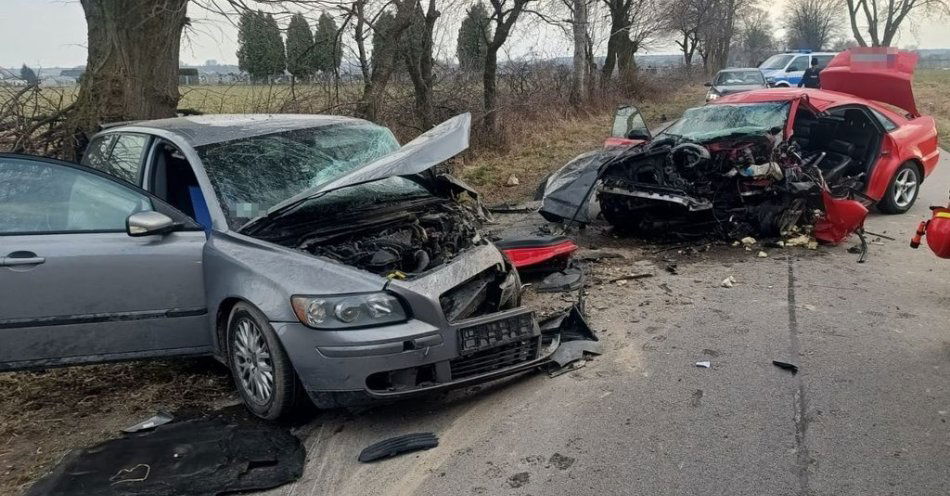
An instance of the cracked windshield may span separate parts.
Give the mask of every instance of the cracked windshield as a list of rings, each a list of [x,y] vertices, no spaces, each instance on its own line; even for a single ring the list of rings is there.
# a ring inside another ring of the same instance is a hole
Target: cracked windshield
[[[0,496],[447,495],[481,496],[943,495],[950,484],[950,349],[947,267],[950,261],[950,35],[945,26],[950,0],[912,2],[809,0],[120,0],[1,0],[0,18]]]

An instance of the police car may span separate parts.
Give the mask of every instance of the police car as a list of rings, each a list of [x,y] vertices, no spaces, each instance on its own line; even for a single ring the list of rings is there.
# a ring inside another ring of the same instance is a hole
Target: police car
[[[801,80],[805,70],[811,66],[812,59],[817,59],[819,67],[824,68],[837,53],[833,52],[822,52],[797,51],[773,55],[762,63],[759,67],[771,87],[796,87]]]

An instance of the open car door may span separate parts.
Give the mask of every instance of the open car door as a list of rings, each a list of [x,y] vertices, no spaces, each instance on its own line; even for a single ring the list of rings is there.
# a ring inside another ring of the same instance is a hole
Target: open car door
[[[629,105],[622,105],[617,108],[614,117],[611,135],[605,142],[605,146],[627,146],[640,144],[652,140],[652,135],[641,113],[637,107]]]
[[[820,74],[821,89],[845,93],[869,100],[878,101],[898,107],[908,112],[913,116],[919,116],[912,90],[912,79],[918,58],[917,54],[909,51],[886,47],[859,47],[844,51],[835,56]]]
[[[183,214],[132,185],[85,167],[43,158],[0,154],[0,296],[0,371],[68,365],[161,356],[209,354],[212,348],[205,301],[202,259],[206,236],[200,226]]]

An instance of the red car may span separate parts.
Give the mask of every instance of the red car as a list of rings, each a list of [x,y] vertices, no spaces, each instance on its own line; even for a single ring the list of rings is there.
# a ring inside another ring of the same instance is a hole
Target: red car
[[[857,49],[837,55],[821,73],[822,89],[775,88],[749,91],[723,97],[684,112],[682,117],[654,136],[635,107],[620,107],[615,118],[613,136],[603,149],[580,155],[544,181],[541,214],[549,220],[585,224],[591,222],[598,211],[588,208],[590,198],[596,197],[600,213],[611,225],[642,234],[684,237],[715,232],[733,240],[749,235],[773,237],[813,228],[817,239],[836,244],[863,225],[867,204],[875,204],[885,213],[904,213],[914,204],[922,181],[938,163],[937,136],[934,119],[918,114],[910,84],[917,55],[891,49]]]
[[[921,115],[916,106],[911,81],[918,56],[911,52],[882,49],[853,49],[838,54],[820,74],[822,89],[780,88],[750,91],[727,96],[713,101],[708,105],[786,101],[791,103],[789,117],[784,131],[786,138],[793,138],[806,149],[810,146],[816,149],[825,146],[838,153],[845,151],[836,140],[854,145],[846,155],[854,161],[863,161],[867,171],[863,193],[877,202],[878,209],[885,213],[902,213],[908,210],[916,200],[921,181],[933,171],[938,161],[937,133],[934,118]],[[823,115],[843,117],[845,126],[837,128],[834,135],[823,137],[817,117]]]

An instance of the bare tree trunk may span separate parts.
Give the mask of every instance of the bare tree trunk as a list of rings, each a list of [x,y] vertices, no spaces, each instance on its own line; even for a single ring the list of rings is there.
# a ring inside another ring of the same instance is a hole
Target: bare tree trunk
[[[497,110],[496,106],[497,92],[496,84],[497,72],[497,50],[488,49],[483,74],[483,100],[484,110],[483,125],[487,135],[492,136],[497,130]]]
[[[483,127],[486,135],[490,137],[497,135],[497,89],[496,85],[497,69],[497,53],[507,39],[513,26],[523,12],[526,5],[533,0],[514,0],[509,9],[505,0],[490,0],[495,24],[494,30],[486,48],[486,58],[483,73],[483,102],[484,106]]]
[[[364,81],[364,90],[360,101],[357,105],[356,112],[358,116],[371,121],[376,121],[378,117],[378,110],[385,93],[386,87],[395,67],[398,50],[389,50],[385,57],[380,57],[378,62],[369,78]],[[395,45],[400,36],[409,26],[414,8],[419,0],[397,0],[393,2],[397,8],[392,23],[383,35],[386,40],[386,44]]]
[[[604,65],[601,72],[601,83],[602,89],[606,89],[612,77],[615,66],[618,67],[621,77],[625,76],[628,70],[630,60],[627,59],[632,57],[632,43],[630,39],[630,29],[631,21],[629,15],[631,0],[604,0],[610,14],[611,25],[607,48],[607,53]]]
[[[587,0],[572,0],[572,30],[574,47],[573,58],[573,67],[570,96],[571,103],[576,107],[582,105],[587,94],[588,73],[589,62],[587,58],[587,49],[588,9]]]
[[[99,124],[106,122],[174,117],[180,96],[178,89],[179,75],[179,52],[182,30],[188,22],[186,11],[188,0],[81,0],[88,31],[88,49],[87,68],[81,80],[71,126],[78,135],[95,133]],[[84,142],[77,143],[77,155]]]
[[[436,8],[435,0],[429,0],[428,6],[423,18],[424,26],[423,35],[421,41],[422,45],[417,51],[412,47],[405,51],[404,55],[408,73],[413,84],[415,104],[415,112],[421,130],[427,130],[434,126],[434,113],[432,105],[434,80],[433,69],[433,34],[435,22],[441,14]]]

